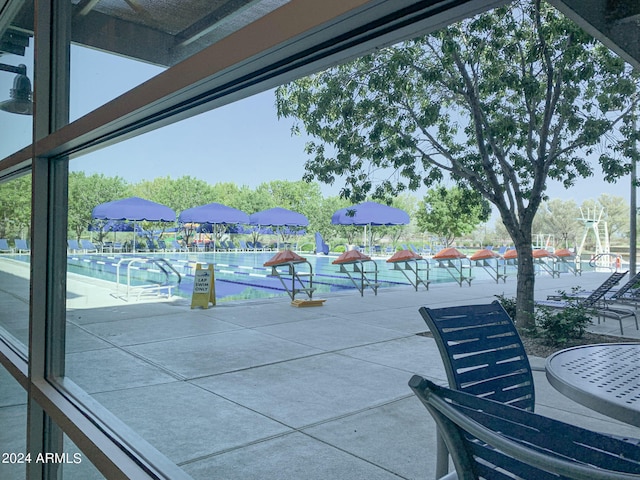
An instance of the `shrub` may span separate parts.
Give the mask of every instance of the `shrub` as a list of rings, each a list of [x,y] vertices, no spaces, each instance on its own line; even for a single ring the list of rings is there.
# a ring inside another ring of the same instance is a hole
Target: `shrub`
[[[582,338],[588,325],[592,322],[591,317],[592,311],[584,306],[582,302],[568,295],[564,291],[559,291],[560,296],[567,303],[567,307],[560,309],[555,309],[543,306],[538,306],[535,311],[535,329],[523,332],[529,335],[542,338],[546,344],[554,346],[564,346],[574,339]],[[516,298],[507,298],[502,295],[497,295],[498,300],[511,318],[515,318],[516,310]]]
[[[588,308],[586,308],[580,300],[571,297],[563,291],[558,292],[567,305],[564,309],[552,309],[544,306],[538,307],[540,332],[547,343],[556,346],[562,346],[567,344],[570,340],[580,338],[584,335],[587,327],[592,321],[591,316],[593,312]],[[578,288],[577,286],[574,290],[574,293]]]

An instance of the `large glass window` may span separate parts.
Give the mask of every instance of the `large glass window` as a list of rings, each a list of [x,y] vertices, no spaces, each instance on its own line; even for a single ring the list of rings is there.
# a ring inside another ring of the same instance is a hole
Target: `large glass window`
[[[71,95],[71,121],[75,119],[149,79],[165,69],[178,63],[283,5],[288,0],[270,0],[257,2],[238,1],[224,2],[125,2],[89,1],[75,2],[73,7],[74,19],[72,34],[71,65],[72,82]]]
[[[9,334],[9,341],[19,343],[21,349],[26,353],[29,338],[29,295],[30,251],[31,177],[23,176],[0,184],[0,335],[4,331]]]
[[[31,143],[33,122],[32,112],[33,64],[33,39],[32,28],[33,22],[32,13],[33,1],[26,1],[21,8],[15,10],[15,14],[9,24],[5,22],[0,23],[0,126],[0,159],[18,150],[27,146]]]
[[[283,355],[306,356],[316,352],[311,347],[263,333],[247,332],[238,348],[229,346],[227,334],[238,327],[233,318],[201,315],[184,297],[167,298],[175,275],[193,271],[196,252],[182,250],[194,239],[170,231],[171,226],[148,223],[110,227],[108,232],[92,221],[90,210],[99,202],[135,195],[164,203],[168,196],[179,199],[178,211],[208,201],[227,201],[229,197],[210,195],[207,185],[219,181],[246,183],[241,175],[266,172],[278,179],[277,162],[265,156],[265,129],[254,111],[244,112],[233,132],[248,153],[224,156],[218,148],[228,134],[234,102],[340,60],[341,55],[354,55],[372,48],[377,36],[409,24],[416,11],[404,8],[400,19],[393,2],[320,3],[278,0],[206,2],[190,1],[153,2],[100,0],[42,1],[35,12],[32,1],[5,1],[0,17],[0,62],[12,65],[23,63],[41,95],[34,117],[5,112],[0,135],[0,206],[0,239],[6,236],[7,248],[0,252],[0,335],[23,350],[30,349],[29,377],[21,387],[5,370],[0,371],[0,442],[16,452],[51,446],[70,454],[71,463],[62,466],[63,478],[101,478],[86,455],[94,457],[105,477],[143,472],[130,478],[154,477],[155,468],[167,477],[182,478],[179,468],[235,447],[276,437],[289,430],[283,424],[203,388],[194,380],[221,373],[220,362],[229,370],[248,368],[256,350],[264,363],[279,363]],[[157,260],[170,251],[184,261],[166,263],[140,258],[141,251]],[[10,91],[15,72],[0,72],[0,90]],[[174,191],[163,188],[180,175],[189,177]],[[32,177],[9,177],[32,162]],[[19,466],[0,478],[24,478],[25,470]],[[40,393],[30,399],[27,419],[25,389]],[[0,344],[3,361],[16,352]],[[131,274],[142,266],[153,279]],[[217,124],[208,115],[194,116],[216,108]],[[231,418],[237,430],[220,430]],[[232,166],[230,176],[221,179],[222,167]],[[136,243],[139,228],[145,231],[140,246]],[[25,49],[9,48],[15,38]],[[31,54],[34,24],[39,28]],[[39,141],[29,147],[33,129]],[[80,270],[88,266],[92,271],[90,278]],[[118,266],[117,253],[128,260]],[[151,131],[176,121],[174,127]],[[68,176],[66,158],[73,158]],[[219,356],[210,357],[212,344]]]

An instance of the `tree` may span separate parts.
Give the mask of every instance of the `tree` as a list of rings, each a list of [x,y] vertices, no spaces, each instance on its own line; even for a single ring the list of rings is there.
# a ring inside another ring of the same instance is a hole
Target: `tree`
[[[69,181],[68,228],[74,233],[77,240],[79,240],[93,220],[91,215],[93,208],[102,203],[120,199],[128,196],[129,192],[129,186],[123,178],[119,177],[107,177],[102,174],[95,174],[88,176],[83,172],[70,172],[69,177]]]
[[[582,233],[583,225],[580,219],[580,210],[574,200],[569,200],[553,199],[543,203],[534,220],[534,231],[545,234],[553,235],[557,241],[561,241],[560,245],[565,248],[569,247],[571,242],[576,243],[577,236]]]
[[[423,199],[417,212],[417,219],[418,227],[423,231],[438,235],[444,239],[445,246],[449,247],[457,237],[471,233],[479,224],[488,220],[491,213],[490,204],[478,192],[458,187],[448,188],[441,186],[429,190]]]
[[[545,196],[545,185],[550,178],[570,187],[577,178],[591,176],[593,168],[586,159],[603,135],[614,127],[634,99],[635,84],[624,62],[547,4],[536,1],[518,1],[448,27],[437,32],[390,47],[276,89],[278,116],[295,118],[294,133],[303,129],[315,139],[307,143],[306,179],[332,183],[339,177],[345,179],[341,194],[359,202],[372,192],[375,198],[389,198],[407,189],[415,190],[422,185],[432,186],[447,176],[465,187],[475,190],[495,206],[518,251],[517,324],[527,327],[533,325],[534,273],[531,242],[533,218]],[[599,158],[607,179],[612,179],[628,170],[620,160],[604,155]]]
[[[16,179],[0,184],[0,238],[24,238],[26,232],[28,235],[31,216],[31,177],[27,174]]]

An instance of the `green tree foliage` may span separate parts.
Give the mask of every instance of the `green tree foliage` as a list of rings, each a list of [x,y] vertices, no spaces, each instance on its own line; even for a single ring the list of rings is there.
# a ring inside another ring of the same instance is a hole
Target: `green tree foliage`
[[[545,185],[550,178],[570,187],[577,178],[591,176],[593,166],[585,159],[606,132],[610,131],[630,106],[636,86],[624,62],[547,4],[535,0],[516,2],[453,25],[432,34],[390,47],[276,89],[278,116],[295,118],[294,132],[303,129],[315,139],[307,144],[306,178],[331,184],[339,178],[345,179],[341,194],[359,202],[372,192],[375,198],[388,198],[406,190],[415,190],[423,184],[430,186],[449,176],[463,186],[476,190],[495,206],[520,255],[517,282],[518,324],[530,326],[533,317],[534,269],[531,255],[532,221],[545,195]],[[613,179],[627,168],[613,157],[600,157],[606,178]]]
[[[491,212],[490,204],[478,192],[458,187],[448,188],[441,186],[429,190],[423,199],[417,212],[417,224],[422,231],[441,236],[447,247],[451,245],[456,237],[469,234],[481,223],[489,219]]]
[[[129,187],[126,181],[120,177],[107,177],[101,174],[95,174],[87,176],[84,172],[69,172],[68,227],[78,241],[93,221],[91,214],[94,207],[102,203],[125,198],[130,195]]]
[[[0,238],[10,239],[17,238],[24,238],[28,235],[30,223],[31,203],[31,180],[30,176],[22,176],[7,182],[0,184]]]
[[[555,242],[555,246],[559,248],[566,248],[577,245],[577,239],[583,232],[584,226],[581,220],[580,210],[575,201],[571,200],[552,199],[544,202],[541,206],[536,215],[533,228],[535,233],[554,236]]]

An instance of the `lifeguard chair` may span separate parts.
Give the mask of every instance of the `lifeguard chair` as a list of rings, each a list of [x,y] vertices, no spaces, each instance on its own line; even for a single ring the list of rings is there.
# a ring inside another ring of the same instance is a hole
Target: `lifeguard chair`
[[[444,269],[461,287],[465,281],[470,286],[473,279],[472,274],[472,266],[471,262],[467,256],[455,248],[447,248],[442,250],[432,257],[432,260],[436,263],[436,267]]]
[[[507,268],[505,260],[496,252],[485,248],[477,251],[468,259],[471,261],[472,266],[479,267],[486,271],[498,284],[501,279],[505,284],[508,275],[507,272]]]
[[[419,285],[424,285],[427,290],[429,289],[429,262],[417,253],[407,249],[396,252],[393,256],[385,261],[393,265],[393,269],[401,272],[417,292]]]
[[[303,257],[290,250],[284,250],[276,254],[269,260],[263,264],[266,267],[271,267],[271,275],[278,278],[291,299],[292,303],[296,301],[295,296],[299,293],[305,293],[311,301],[315,289],[313,286],[313,269],[311,264]]]
[[[377,263],[368,256],[357,250],[350,250],[340,255],[332,264],[338,265],[340,273],[345,273],[352,283],[358,290],[362,297],[366,288],[370,288],[376,296],[379,285],[378,280],[378,268]]]

